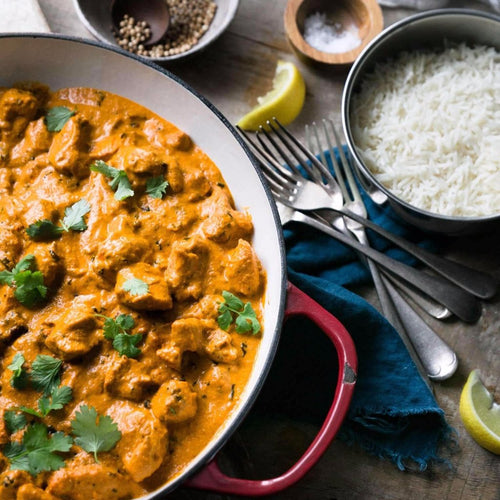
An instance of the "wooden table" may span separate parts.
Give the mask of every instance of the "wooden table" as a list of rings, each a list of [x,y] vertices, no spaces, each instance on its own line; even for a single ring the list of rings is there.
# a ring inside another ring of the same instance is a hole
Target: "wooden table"
[[[492,500],[500,500],[500,459],[477,445],[465,432],[458,413],[459,394],[468,373],[475,368],[481,368],[486,383],[500,402],[500,299],[496,298],[484,304],[482,318],[475,325],[465,325],[457,321],[442,322],[428,321],[456,351],[460,361],[458,372],[448,381],[434,385],[436,397],[449,422],[458,432],[459,450],[451,457],[452,469],[444,467],[421,473],[400,471],[392,464],[369,455],[362,450],[335,441],[321,460],[307,476],[293,487],[274,497],[289,500],[365,499]],[[290,128],[301,137],[304,125],[327,115],[340,124],[340,102],[346,72],[309,67],[297,59],[287,42],[283,28],[283,16],[286,0],[242,0],[237,16],[225,34],[199,56],[167,67],[206,97],[233,123],[254,105],[257,97],[269,89],[277,59],[291,60],[298,65],[306,81],[307,93],[304,110]],[[225,449],[223,461],[228,470],[260,478],[283,472],[308,444],[317,427],[306,418],[270,419],[243,425]],[[455,258],[492,273],[500,278],[500,238],[497,234],[451,240],[448,253]],[[92,38],[78,19],[71,2],[58,0],[39,0],[53,32]],[[173,498],[221,499],[227,497],[181,489],[174,493]],[[406,9],[384,9],[385,26],[414,12]],[[452,5],[486,9],[483,3],[462,1]],[[359,291],[376,305],[376,300],[372,291],[368,289]]]

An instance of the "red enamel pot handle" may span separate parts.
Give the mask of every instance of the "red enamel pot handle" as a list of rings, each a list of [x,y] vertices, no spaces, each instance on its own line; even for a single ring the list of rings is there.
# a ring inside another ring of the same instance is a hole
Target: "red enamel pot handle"
[[[288,282],[285,319],[298,315],[302,315],[311,319],[328,337],[334,345],[337,353],[339,364],[338,380],[333,401],[323,424],[314,440],[299,460],[288,470],[282,475],[271,479],[261,480],[247,480],[235,478],[225,475],[218,466],[214,459],[194,477],[185,483],[186,486],[229,494],[252,496],[262,496],[272,494],[287,488],[302,478],[319,459],[334,438],[347,412],[353,392],[357,373],[357,358],[353,341],[343,325],[333,316],[316,302],[293,285]]]

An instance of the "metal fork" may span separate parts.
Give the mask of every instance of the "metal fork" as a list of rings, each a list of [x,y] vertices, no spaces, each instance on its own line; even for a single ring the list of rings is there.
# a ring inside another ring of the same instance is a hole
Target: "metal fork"
[[[392,233],[354,212],[343,209],[337,200],[344,195],[328,169],[283,126],[276,119],[274,123],[268,122],[270,127],[296,159],[295,163],[290,157],[265,129],[261,129],[261,134],[265,135],[283,158],[285,162],[293,171],[288,174],[296,174],[287,177],[287,189],[290,194],[286,193],[281,201],[287,203],[286,196],[294,206],[298,210],[316,210],[326,209],[353,219],[364,226],[371,229],[409,253],[436,272],[464,290],[479,298],[487,299],[491,298],[497,293],[498,283],[492,276],[436,255]],[[261,139],[261,135],[256,133],[261,145],[270,158],[274,158],[273,154]],[[293,166],[297,162],[301,165],[314,182],[305,178],[299,170]],[[304,157],[310,162],[311,166],[304,161]],[[303,156],[297,154],[298,150]]]
[[[344,234],[339,230],[336,238],[366,255],[402,279],[411,286],[425,293],[438,302],[444,305],[458,317],[464,321],[473,323],[478,320],[481,312],[480,305],[474,297],[444,279],[422,272],[415,268],[408,266],[373,249],[360,244],[356,245],[353,239],[346,237],[341,239]],[[268,151],[242,131],[243,136],[253,148],[261,162],[262,170],[267,179],[276,200],[297,210],[314,210],[314,205],[318,199],[327,196],[322,187],[310,181],[306,180],[293,164],[289,167],[298,171],[294,172],[285,167]],[[318,165],[318,168],[326,170],[324,166],[310,153]],[[338,230],[339,222],[343,222],[340,216],[335,226]],[[338,189],[340,202],[343,204],[339,187]],[[337,213],[347,213],[342,211],[337,207]],[[311,175],[317,176],[317,172],[311,172]],[[334,189],[334,184],[330,184],[330,189]],[[307,170],[311,170],[308,165]]]
[[[307,145],[312,152],[316,152],[324,166],[328,168],[328,164],[324,151],[329,150],[331,161],[335,175],[335,179],[342,193],[344,201],[344,209],[366,219],[368,214],[364,203],[350,167],[349,161],[344,153],[339,136],[332,120],[322,120],[323,136],[327,146],[322,144],[318,133],[318,126],[313,122],[310,126],[306,125],[305,130]],[[384,278],[389,279],[404,295],[408,297],[424,311],[437,319],[444,319],[450,317],[451,313],[447,308],[410,289],[395,277],[385,272]],[[363,225],[353,219],[345,218],[346,226],[355,237],[363,244],[370,244]],[[378,269],[373,269],[373,263],[367,263],[376,286],[380,280]],[[340,159],[340,163],[336,160],[330,135],[334,136]],[[327,130],[330,125],[330,132]]]
[[[457,357],[453,351],[410,306],[403,298],[390,280],[390,274],[379,269],[373,261],[367,259],[366,263],[372,276],[380,301],[383,313],[397,329],[403,329],[410,339],[425,368],[430,379],[435,380],[443,380],[453,375],[458,365]],[[329,152],[336,179],[344,198],[344,208],[365,218],[368,214],[340,141],[337,131],[331,120],[322,120],[323,133]],[[314,141],[322,162],[328,169],[328,165],[319,136],[317,127],[314,122],[310,127],[306,125],[306,141],[310,149],[314,151]],[[346,226],[359,242],[365,245],[370,245],[363,225],[351,219],[346,219]],[[335,153],[332,145],[331,136],[333,134],[341,162],[336,161]],[[408,290],[405,286],[403,292],[408,294]],[[432,351],[428,348],[432,344]]]

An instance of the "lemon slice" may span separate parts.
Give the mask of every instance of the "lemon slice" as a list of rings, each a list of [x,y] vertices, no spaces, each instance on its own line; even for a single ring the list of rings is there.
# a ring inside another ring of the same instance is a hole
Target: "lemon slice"
[[[461,394],[459,410],[464,426],[477,443],[486,449],[496,454],[500,454],[500,405],[495,403],[492,396],[484,386],[479,377],[478,370],[473,370],[470,374],[464,387]]]
[[[291,123],[298,115],[303,107],[305,96],[305,84],[302,76],[297,68],[293,63],[279,60],[277,64],[276,71],[273,81],[273,88],[266,94],[257,99],[258,103],[250,112],[245,115],[238,121],[237,125],[245,130],[257,131],[260,125],[264,126],[267,120],[271,120],[274,116],[284,125]]]

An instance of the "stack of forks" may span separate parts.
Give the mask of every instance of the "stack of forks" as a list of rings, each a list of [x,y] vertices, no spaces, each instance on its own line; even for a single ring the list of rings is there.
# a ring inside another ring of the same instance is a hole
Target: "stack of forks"
[[[316,124],[306,128],[307,147],[296,138],[275,119],[267,123],[268,129],[261,128],[254,139],[244,132],[239,130],[256,155],[276,202],[282,225],[295,221],[315,227],[354,249],[369,269],[378,295],[383,314],[396,329],[425,381],[443,380],[452,376],[458,365],[456,354],[434,331],[407,301],[408,297],[429,314],[440,320],[453,314],[467,322],[476,322],[482,310],[478,298],[490,298],[496,293],[497,283],[490,276],[435,255],[400,237],[391,233],[367,219],[367,211],[352,172],[351,165],[332,120],[323,120],[321,129],[324,143],[320,141],[320,132]],[[410,253],[438,274],[428,274],[397,261],[371,248],[364,227],[370,228]],[[335,178],[331,172],[323,150],[328,150]],[[339,162],[332,145],[334,141],[337,147]]]

